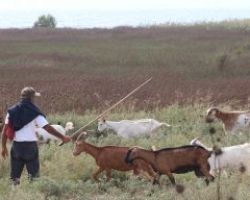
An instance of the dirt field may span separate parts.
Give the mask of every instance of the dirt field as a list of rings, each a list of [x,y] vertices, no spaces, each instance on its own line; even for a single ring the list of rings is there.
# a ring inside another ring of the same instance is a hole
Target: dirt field
[[[137,28],[122,27],[113,29],[98,29],[82,30],[68,29],[46,30],[33,29],[21,30],[0,30],[0,103],[3,109],[15,102],[19,95],[20,88],[30,84],[41,91],[44,97],[39,100],[40,107],[48,113],[62,113],[72,111],[83,114],[86,110],[93,110],[103,109],[124,95],[137,85],[149,77],[153,77],[152,82],[128,100],[126,104],[137,109],[150,110],[156,107],[164,107],[173,103],[188,104],[195,102],[210,102],[214,104],[231,101],[235,105],[249,103],[250,83],[250,32],[240,29],[229,29],[222,27],[197,25],[189,27],[159,27]]]

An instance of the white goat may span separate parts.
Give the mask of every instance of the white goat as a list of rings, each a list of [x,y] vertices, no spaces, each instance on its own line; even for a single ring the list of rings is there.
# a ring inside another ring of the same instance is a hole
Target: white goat
[[[101,132],[105,130],[106,129],[111,129],[115,131],[118,135],[119,136],[125,138],[136,137],[144,135],[148,135],[147,136],[151,134],[159,128],[163,126],[170,127],[171,125],[164,123],[158,122],[157,120],[151,119],[131,120],[124,120],[117,122],[111,121],[107,121],[104,119],[99,119],[98,122],[98,131]]]
[[[36,131],[36,133],[39,139],[46,143],[50,141],[51,140],[55,141],[59,140],[59,139],[52,135],[47,132],[47,131],[42,128],[37,128]],[[59,132],[64,135],[69,131],[74,129],[74,124],[71,122],[67,122],[65,126],[65,128],[60,125],[50,125]]]
[[[238,170],[239,171],[244,169],[247,175],[250,175],[250,143],[247,143],[239,145],[224,147],[220,148],[220,151],[216,153],[217,152],[213,152],[211,156],[210,156],[208,160],[210,167],[210,174],[215,175],[219,170],[222,171],[227,170],[234,171]],[[192,145],[196,145],[204,147],[206,149],[211,151],[213,149],[207,147],[203,144],[196,138],[189,143]]]

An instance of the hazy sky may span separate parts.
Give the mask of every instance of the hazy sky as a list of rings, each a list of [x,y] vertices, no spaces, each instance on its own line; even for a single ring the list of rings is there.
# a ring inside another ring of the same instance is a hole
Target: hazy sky
[[[250,0],[122,0],[124,1],[118,0],[0,0],[0,10],[128,10],[163,9],[168,9],[185,8],[189,9],[193,8],[208,9],[250,9]]]

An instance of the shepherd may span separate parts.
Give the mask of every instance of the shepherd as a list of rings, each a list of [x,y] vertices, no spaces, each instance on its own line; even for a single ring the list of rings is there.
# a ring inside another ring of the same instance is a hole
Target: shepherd
[[[9,108],[6,116],[4,126],[2,132],[2,150],[1,154],[4,159],[8,156],[7,139],[13,140],[10,155],[10,164],[11,168],[10,177],[14,185],[20,184],[20,178],[25,165],[28,172],[28,177],[31,182],[35,178],[39,177],[39,153],[37,144],[36,127],[39,127],[44,129],[49,133],[53,135],[62,140],[62,142],[66,143],[70,141],[70,137],[63,135],[50,126],[45,116],[35,104],[35,98],[41,96],[41,93],[36,92],[34,88],[30,87],[24,87],[21,92],[21,98],[20,102]]]

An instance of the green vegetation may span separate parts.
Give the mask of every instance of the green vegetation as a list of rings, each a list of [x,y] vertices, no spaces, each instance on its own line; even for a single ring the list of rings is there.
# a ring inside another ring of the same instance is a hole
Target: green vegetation
[[[96,183],[91,180],[91,174],[97,166],[91,156],[84,154],[74,158],[72,154],[72,144],[68,144],[60,147],[52,143],[50,146],[44,145],[40,147],[41,169],[41,177],[32,184],[29,184],[24,174],[21,185],[13,190],[10,185],[8,179],[8,161],[1,162],[0,171],[0,199],[6,200],[17,199],[42,200],[46,199],[55,200],[66,200],[70,199],[74,200],[103,199],[123,200],[134,199],[138,200],[175,199],[183,199],[194,200],[201,199],[206,200],[217,199],[217,190],[218,178],[207,187],[203,180],[195,177],[193,173],[181,175],[175,175],[178,184],[184,186],[184,193],[178,193],[171,185],[167,177],[161,176],[161,186],[152,186],[150,182],[145,179],[136,177],[129,173],[113,172],[113,179],[107,183],[103,175],[100,176],[101,183]],[[131,146],[138,145],[149,149],[153,144],[158,148],[176,146],[188,144],[193,137],[201,136],[203,142],[211,146],[213,145],[209,133],[210,125],[204,123],[204,116],[207,105],[197,104],[193,106],[184,106],[172,105],[167,108],[158,110],[154,110],[154,112],[121,112],[116,111],[108,116],[110,119],[119,120],[124,118],[131,119],[147,117],[151,117],[177,125],[181,125],[180,127],[170,128],[163,128],[150,138],[141,138],[124,140],[109,131],[106,136],[102,136],[97,139],[94,134],[88,137],[87,141],[99,146],[108,145]],[[227,199],[230,197],[237,199],[246,200],[250,198],[249,188],[250,184],[248,177],[237,172],[228,177],[222,176],[220,182],[221,191],[220,192],[222,199]],[[212,137],[222,139],[216,145],[223,146],[242,143],[247,140],[247,136],[223,136],[221,124],[215,124],[217,132]],[[87,115],[81,116],[69,114],[63,116],[57,115],[49,116],[50,121],[56,122],[59,121],[65,122],[72,119],[78,127],[94,118],[95,114],[90,113]],[[93,125],[90,129],[95,129],[97,125]]]
[[[57,23],[56,24],[56,19],[51,15],[47,14],[49,15],[44,15],[40,16],[36,22],[35,22],[33,26],[36,28],[40,27],[47,28],[55,28]]]

